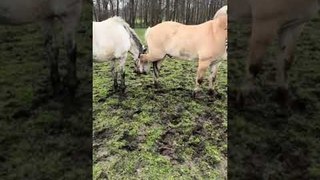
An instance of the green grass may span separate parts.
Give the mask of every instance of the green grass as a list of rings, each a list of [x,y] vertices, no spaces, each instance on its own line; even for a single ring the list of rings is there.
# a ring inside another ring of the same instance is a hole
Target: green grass
[[[130,56],[126,63],[126,83],[127,87],[125,97],[119,97],[119,94],[111,94],[112,82],[109,63],[93,64],[93,101],[94,159],[94,179],[98,179],[107,175],[109,179],[219,179],[226,176],[227,137],[226,133],[227,125],[227,64],[225,60],[219,69],[216,90],[219,94],[216,98],[208,95],[207,80],[203,86],[203,91],[198,99],[193,99],[191,95],[194,88],[197,62],[172,59],[165,59],[160,71],[160,88],[153,87],[153,74],[138,76],[133,72],[133,61]],[[144,29],[136,29],[137,33],[144,42]]]

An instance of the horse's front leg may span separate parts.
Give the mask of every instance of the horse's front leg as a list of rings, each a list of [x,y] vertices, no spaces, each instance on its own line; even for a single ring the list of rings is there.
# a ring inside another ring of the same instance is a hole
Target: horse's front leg
[[[300,24],[293,27],[287,28],[283,30],[280,31],[279,36],[280,53],[277,60],[276,70],[276,79],[278,88],[277,92],[277,96],[280,103],[284,105],[287,104],[288,100],[288,91],[287,72],[291,66],[292,63],[294,59],[294,55],[293,55],[296,45],[297,40],[303,28],[303,24]]]
[[[54,32],[54,20],[52,19],[48,19],[43,22],[43,29],[45,37],[45,41],[46,55],[47,53],[50,69],[50,80],[53,88],[54,94],[58,94],[60,90],[60,78],[58,68],[58,59],[59,49],[57,45],[56,38],[56,36]]]
[[[262,59],[266,52],[267,48],[271,43],[277,33],[278,26],[275,21],[271,19],[272,20],[263,20],[265,21],[258,20],[254,20],[252,24],[252,29],[250,41],[248,62],[246,60],[246,74],[240,92],[237,96],[237,102],[243,104],[251,93],[255,90],[256,86],[255,85],[255,79],[257,75],[261,70],[262,66]]]
[[[158,82],[159,75],[161,64],[165,56],[165,53],[161,52],[162,53],[156,53],[159,55],[145,54],[141,54],[140,56],[140,60],[143,64],[145,63],[152,62],[153,66],[154,83],[154,84],[157,88],[159,85],[159,80]]]
[[[118,86],[118,80],[117,82],[118,78],[118,75],[116,63],[116,59],[113,59],[111,62],[111,70],[113,81],[113,91],[116,92],[117,92]]]
[[[210,72],[209,79],[209,94],[214,94],[216,79],[217,74],[219,66],[220,66],[221,62],[220,62],[216,64],[215,63],[211,63],[210,66],[211,74]]]
[[[158,78],[159,80],[159,76],[161,65],[161,64],[163,60],[158,60],[160,61],[153,62],[153,67],[154,83],[156,87],[157,87],[161,86],[159,84]]]
[[[201,86],[202,85],[204,78],[204,76],[207,70],[211,63],[211,59],[199,59],[197,73],[196,80],[196,84],[195,88],[193,92],[193,96],[196,97],[198,93],[201,89],[200,85]]]
[[[77,48],[75,40],[76,30],[80,17],[80,9],[78,9],[73,12],[68,15],[64,16],[62,19],[64,31],[64,34],[65,46],[68,58],[67,69],[67,74],[64,80],[64,82],[69,91],[70,95],[75,95],[75,92],[78,85],[77,75],[76,68],[76,62]]]

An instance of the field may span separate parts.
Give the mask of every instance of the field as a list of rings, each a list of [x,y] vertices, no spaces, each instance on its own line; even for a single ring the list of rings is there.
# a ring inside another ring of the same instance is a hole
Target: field
[[[274,64],[277,45],[275,41],[272,47],[268,50],[268,54],[264,59],[262,72],[257,78],[257,85],[258,89],[254,96],[254,101],[242,107],[236,106],[235,95],[242,82],[244,66],[247,56],[248,39],[250,34],[250,27],[245,25],[237,24],[229,24],[228,85],[229,89],[228,100],[228,136],[229,158],[228,164],[229,178],[234,179],[278,179],[319,179],[320,174],[319,147],[320,108],[319,99],[320,95],[319,84],[320,72],[319,74],[320,65],[319,61],[320,53],[320,35],[319,31],[320,23],[319,15],[306,25],[297,45],[297,50],[295,54],[295,60],[289,72],[289,77],[290,101],[289,106],[282,107],[276,103],[275,88],[275,68]]]
[[[99,64],[93,63],[93,159],[94,163],[93,172],[94,179],[108,178],[113,179],[219,179],[226,177],[227,155],[227,62],[224,61],[218,73],[217,84],[217,96],[208,96],[208,82],[204,82],[204,88],[200,96],[196,99],[191,98],[195,82],[196,62],[173,59],[165,59],[160,71],[160,88],[153,87],[153,77],[151,72],[146,75],[136,75],[133,71],[134,62],[130,56],[126,64],[126,92],[123,97],[118,93],[112,93],[112,81],[109,63]],[[135,29],[144,43],[143,37],[145,29]]]
[[[90,179],[91,161],[91,134],[92,130],[91,126],[92,122],[91,109],[91,55],[91,6],[84,6],[83,16],[77,32],[78,50],[78,75],[81,82],[80,87],[75,99],[74,104],[70,103],[64,102],[64,97],[52,97],[52,92],[48,75],[47,59],[44,49],[44,39],[41,31],[40,24],[32,24],[21,26],[0,26],[0,47],[1,55],[0,60],[1,64],[0,69],[0,141],[0,179],[76,179],[81,176],[86,179]],[[60,51],[59,61],[61,65],[60,69],[62,74],[65,74],[64,68],[66,60],[65,50],[63,46],[62,39],[59,39]],[[57,29],[62,28],[57,25]],[[63,37],[60,32],[59,37]]]

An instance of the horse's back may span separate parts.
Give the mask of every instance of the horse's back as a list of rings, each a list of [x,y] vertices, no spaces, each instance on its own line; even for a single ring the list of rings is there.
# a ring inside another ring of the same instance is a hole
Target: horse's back
[[[214,35],[212,29],[212,23],[217,20],[212,20],[198,25],[185,25],[180,23],[174,22],[169,21],[163,22],[155,26],[148,30],[148,34],[146,38],[149,49],[152,53],[168,54],[172,56],[177,57],[184,59],[198,59],[200,52],[204,52],[207,54],[208,49],[212,49],[216,42],[212,42],[213,37]]]
[[[98,61],[105,61],[114,58],[119,58],[130,49],[131,44],[130,41],[130,36],[123,26],[123,25],[113,21],[104,20],[106,21],[98,22],[93,22],[93,55],[95,60]]]

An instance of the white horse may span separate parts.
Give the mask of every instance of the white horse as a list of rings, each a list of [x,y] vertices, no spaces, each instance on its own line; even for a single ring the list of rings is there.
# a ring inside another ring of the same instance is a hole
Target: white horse
[[[64,36],[67,55],[69,60],[67,68],[68,68],[68,73],[65,79],[66,86],[68,87],[71,94],[73,95],[77,86],[76,67],[76,48],[75,37],[76,27],[80,18],[82,2],[81,0],[44,0],[0,0],[0,24],[11,25],[21,25],[36,22],[40,22],[42,23],[45,36],[45,46],[50,65],[50,78],[55,94],[60,90],[60,79],[58,69],[58,47],[56,43],[56,35],[54,31],[54,27],[55,19],[61,20],[64,30]]]
[[[129,52],[132,54],[135,61],[136,69],[138,66],[138,60],[140,55],[144,50],[143,46],[139,38],[135,32],[122,18],[116,16],[101,22],[93,22],[93,60],[96,62],[101,62],[112,61],[112,67],[111,69],[114,82],[113,86],[116,91],[118,87],[118,78],[119,72],[121,76],[120,79],[121,84],[120,85],[121,91],[123,92],[125,88],[125,64],[127,57],[127,53]],[[118,63],[118,65],[115,64]]]

